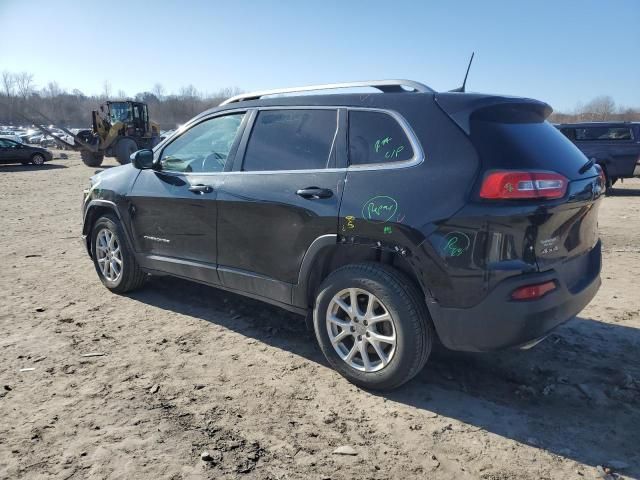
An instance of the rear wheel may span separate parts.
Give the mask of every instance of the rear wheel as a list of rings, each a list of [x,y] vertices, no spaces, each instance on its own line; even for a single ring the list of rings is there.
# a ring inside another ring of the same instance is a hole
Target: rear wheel
[[[123,165],[131,162],[130,157],[134,152],[138,150],[138,146],[134,140],[130,138],[121,138],[115,147],[116,158],[119,163]]]
[[[395,269],[380,264],[357,264],[343,267],[332,273],[321,285],[314,310],[314,330],[321,349],[330,364],[342,375],[353,383],[364,388],[387,390],[398,387],[412,378],[422,369],[430,353],[434,336],[425,303],[417,289],[408,278]]]
[[[44,165],[45,161],[44,155],[37,153],[31,157],[31,162],[33,165],[40,166]]]
[[[90,167],[99,167],[102,163],[104,156],[103,154],[86,150],[81,150],[81,157],[84,164]]]
[[[116,293],[125,293],[141,287],[145,282],[147,275],[140,268],[131,249],[128,244],[122,227],[119,221],[113,215],[106,215],[99,218],[94,224],[92,231],[92,251],[95,268],[101,281],[107,288]]]

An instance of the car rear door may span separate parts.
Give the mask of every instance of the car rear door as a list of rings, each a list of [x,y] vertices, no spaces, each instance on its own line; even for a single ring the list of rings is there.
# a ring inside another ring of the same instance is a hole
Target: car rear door
[[[218,191],[218,270],[221,281],[228,288],[245,292],[288,305],[292,300],[292,286],[297,283],[303,257],[317,238],[337,235],[339,209],[345,174],[345,150],[344,129],[338,126],[343,122],[344,112],[336,108],[316,108],[274,108],[257,110],[252,113],[251,126],[246,129],[232,172],[223,174],[224,180]]]
[[[230,163],[238,145],[245,118],[245,112],[233,112],[197,121],[157,152],[160,168],[141,171],[129,195],[132,232],[137,251],[142,253],[141,263],[147,268],[212,283],[218,283],[216,268],[217,254],[216,235],[218,189],[223,178],[219,176]]]

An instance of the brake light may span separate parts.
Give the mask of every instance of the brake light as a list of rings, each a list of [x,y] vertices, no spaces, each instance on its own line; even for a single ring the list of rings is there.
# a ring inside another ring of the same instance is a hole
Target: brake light
[[[606,177],[603,169],[600,165],[596,164],[595,163],[595,167],[598,172],[599,180],[601,189],[605,190],[606,184]]]
[[[537,299],[542,297],[548,293],[556,289],[556,285],[554,281],[548,281],[548,282],[521,287],[513,291],[511,295],[511,299],[520,301],[525,300],[532,300]]]
[[[486,199],[551,199],[562,198],[566,192],[568,181],[564,176],[553,172],[502,171],[494,171],[488,173],[485,177],[480,192],[480,197]]]

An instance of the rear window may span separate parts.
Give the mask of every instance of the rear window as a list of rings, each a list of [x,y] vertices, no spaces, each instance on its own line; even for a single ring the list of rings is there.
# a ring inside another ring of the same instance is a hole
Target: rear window
[[[400,124],[391,115],[381,112],[351,110],[349,114],[349,160],[351,165],[380,164],[410,160],[414,155],[411,144]]]
[[[632,130],[628,127],[581,127],[575,129],[575,137],[577,141],[618,141],[633,140]]]
[[[326,168],[330,159],[337,128],[337,110],[316,109],[304,110],[268,110],[260,111],[256,119],[248,144],[243,165],[243,171],[265,171],[322,169]]]
[[[583,153],[567,138],[557,129],[548,122],[533,123],[504,123],[485,121],[473,121],[471,131],[471,138],[479,153],[484,169],[507,169],[548,170],[560,173],[571,179],[582,177],[578,172],[587,160]],[[584,175],[592,175],[591,171]]]

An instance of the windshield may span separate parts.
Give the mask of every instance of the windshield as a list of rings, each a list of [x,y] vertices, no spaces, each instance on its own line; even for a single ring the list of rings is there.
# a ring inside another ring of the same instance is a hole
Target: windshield
[[[120,103],[112,103],[110,106],[110,110],[111,122],[114,123],[119,121],[122,122],[126,122],[130,120],[130,108],[128,103],[124,102]]]

